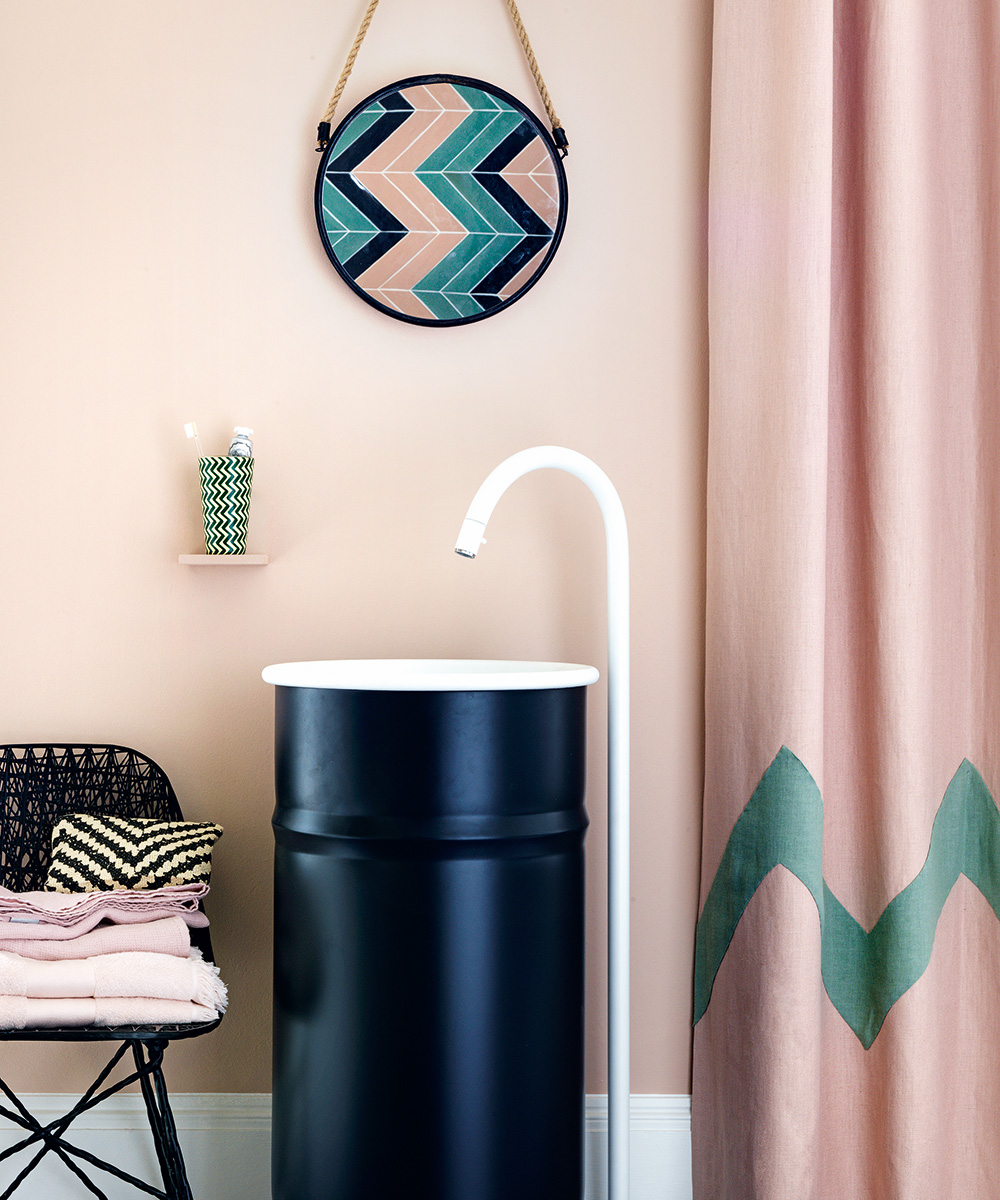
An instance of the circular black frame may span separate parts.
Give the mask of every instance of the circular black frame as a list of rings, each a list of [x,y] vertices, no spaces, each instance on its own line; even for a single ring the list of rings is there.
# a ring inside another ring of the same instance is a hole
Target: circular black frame
[[[547,269],[561,241],[565,226],[568,204],[568,184],[561,158],[550,133],[521,101],[499,87],[474,78],[450,74],[433,74],[406,78],[390,84],[367,96],[347,114],[332,133],[321,157],[314,190],[314,209],[321,241],[329,259],[348,286],[368,304],[389,316],[407,323],[430,327],[448,327],[475,323],[507,309],[529,290]],[[327,238],[322,207],[322,189],[327,164],[342,132],[363,110],[386,95],[411,87],[441,82],[471,86],[500,99],[521,114],[538,132],[550,153],[555,169],[559,192],[559,209],[555,229],[545,257],[533,275],[518,291],[498,305],[474,315],[445,319],[415,317],[390,308],[375,299],[352,279],[333,252]]]

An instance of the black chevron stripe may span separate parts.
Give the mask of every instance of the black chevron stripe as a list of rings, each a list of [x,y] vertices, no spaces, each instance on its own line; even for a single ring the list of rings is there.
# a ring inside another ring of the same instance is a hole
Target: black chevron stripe
[[[345,270],[352,279],[356,279],[369,267],[406,236],[406,230],[398,231],[393,230],[379,233],[373,237],[358,251],[342,264]]]
[[[139,821],[130,822],[121,818],[104,817],[85,821],[81,817],[77,823],[86,829],[90,836],[107,838],[110,842],[119,841],[122,846],[131,849],[152,845],[166,840],[171,843],[188,841],[195,838],[203,840],[213,835],[203,828],[179,828],[178,823],[160,822],[139,825]],[[71,830],[70,835],[82,836],[82,832]]]
[[[342,264],[352,279],[356,278],[374,262],[406,236],[407,230],[398,219],[348,173],[327,173],[327,177],[348,202],[360,211],[379,231],[358,251]]]
[[[405,227],[394,215],[379,202],[372,193],[362,186],[349,174],[330,175],[330,180],[347,201],[359,210],[381,231],[405,231]]]
[[[528,121],[524,120],[488,153],[472,172],[481,171],[495,173],[504,170],[515,157],[537,136],[537,132]]]
[[[189,850],[202,848],[213,845],[216,839],[214,835],[187,836],[145,837],[135,842],[107,833],[80,832],[66,836],[65,842],[86,854],[117,858],[124,861],[150,860]]]
[[[214,839],[203,838],[197,839],[178,840],[162,846],[156,846],[147,850],[143,848],[131,858],[131,862],[138,867],[140,865],[145,872],[157,870],[162,864],[183,854],[205,854],[214,844]]]
[[[550,237],[553,231],[526,202],[499,174],[538,134],[527,121],[523,122],[492,150],[472,172],[474,178],[510,215],[527,234]]]
[[[402,110],[413,111],[413,106],[410,102],[406,100],[402,93],[394,90],[380,100],[382,107],[387,110]]]
[[[351,172],[397,129],[409,119],[414,110],[412,105],[397,93],[400,105],[389,105],[386,98],[381,101],[383,108],[393,107],[394,111],[387,111],[353,141],[343,152],[328,161],[325,174],[328,178],[336,174]]]
[[[485,292],[479,290],[470,293],[473,299],[479,303],[484,312],[497,307],[502,303],[501,298],[498,294]]]
[[[47,886],[59,891],[102,890],[110,888],[160,886],[208,878],[212,849],[222,829],[215,825],[77,814],[60,822],[54,833],[52,858]]]
[[[544,236],[525,236],[511,250],[474,288],[472,293],[478,300],[483,295],[499,293],[533,256],[549,243],[549,238]]]
[[[394,93],[380,100],[382,107],[388,110],[365,131],[343,152],[330,160],[324,175],[351,205],[357,208],[379,231],[359,250],[341,265],[354,280],[407,235],[405,226],[366,189],[356,182],[351,172],[380,145],[410,118],[415,108],[400,93]]]
[[[76,892],[82,890],[106,890],[108,885],[100,873],[97,864],[88,861],[75,866],[71,872],[67,865],[55,861],[50,868],[47,886],[49,890],[60,890],[54,888],[54,884],[61,881],[65,886],[64,890]],[[78,878],[82,878],[90,886],[86,889],[82,889]]]

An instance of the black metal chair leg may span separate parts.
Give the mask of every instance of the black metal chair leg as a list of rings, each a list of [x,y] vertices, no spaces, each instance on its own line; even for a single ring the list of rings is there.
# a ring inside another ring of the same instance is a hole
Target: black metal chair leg
[[[148,1062],[144,1063],[140,1041],[132,1044],[137,1067],[147,1065],[151,1068],[141,1075],[141,1087],[165,1190],[170,1200],[193,1200],[170,1106],[165,1081],[160,1064],[167,1041],[147,1041]]]
[[[23,1129],[27,1135],[19,1142],[0,1153],[0,1161],[41,1142],[31,1159],[2,1194],[0,1200],[8,1200],[48,1152],[55,1153],[97,1200],[108,1200],[107,1196],[83,1170],[81,1163],[97,1168],[160,1200],[192,1200],[162,1078],[161,1065],[166,1039],[155,1039],[147,1056],[143,1056],[141,1040],[125,1039],[110,1061],[75,1107],[43,1127],[0,1077],[0,1090],[15,1107],[7,1108],[0,1102],[0,1114]],[[162,1190],[65,1140],[63,1136],[76,1117],[135,1082],[142,1087],[157,1155],[166,1190]],[[130,1046],[138,1069],[109,1087],[101,1088],[109,1074]]]
[[[54,1150],[59,1156],[67,1167],[98,1200],[108,1200],[107,1196],[82,1170],[76,1163],[57,1146],[44,1145],[19,1173],[8,1188],[3,1192],[1,1200],[7,1200],[20,1186],[25,1179],[38,1165],[40,1161],[50,1150]]]
[[[170,1168],[164,1154],[160,1115],[155,1102],[155,1097],[149,1075],[145,1069],[146,1061],[143,1055],[141,1043],[133,1041],[132,1050],[137,1069],[140,1073],[140,1084],[161,1175],[165,1187],[170,1195]]]
[[[44,1129],[9,1088],[4,1080],[0,1077],[0,1090],[16,1106],[17,1113],[3,1110],[6,1115],[34,1133],[16,1146],[4,1153],[3,1158],[37,1139],[43,1144],[3,1193],[0,1200],[8,1200],[24,1180],[38,1165],[47,1153],[55,1152],[65,1165],[98,1200],[109,1200],[104,1192],[86,1175],[65,1150],[61,1135],[71,1122],[75,1113],[81,1110],[125,1051],[123,1046],[81,1100],[75,1111]]]

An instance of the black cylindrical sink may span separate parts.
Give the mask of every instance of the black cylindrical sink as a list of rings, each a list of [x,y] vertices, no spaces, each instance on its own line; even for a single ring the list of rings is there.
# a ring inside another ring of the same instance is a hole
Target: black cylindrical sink
[[[276,1200],[580,1200],[583,1192],[583,1008],[586,685],[598,677],[595,669],[568,665],[408,661],[281,665],[263,673],[276,687],[276,773],[272,1195]]]

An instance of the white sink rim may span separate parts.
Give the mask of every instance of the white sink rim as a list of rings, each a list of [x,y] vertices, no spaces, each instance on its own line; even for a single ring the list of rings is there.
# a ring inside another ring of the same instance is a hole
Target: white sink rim
[[[262,671],[263,681],[276,686],[371,691],[492,691],[537,690],[586,686],[598,681],[599,673],[596,667],[579,664],[506,660],[432,659],[356,659],[291,662],[270,665]]]

